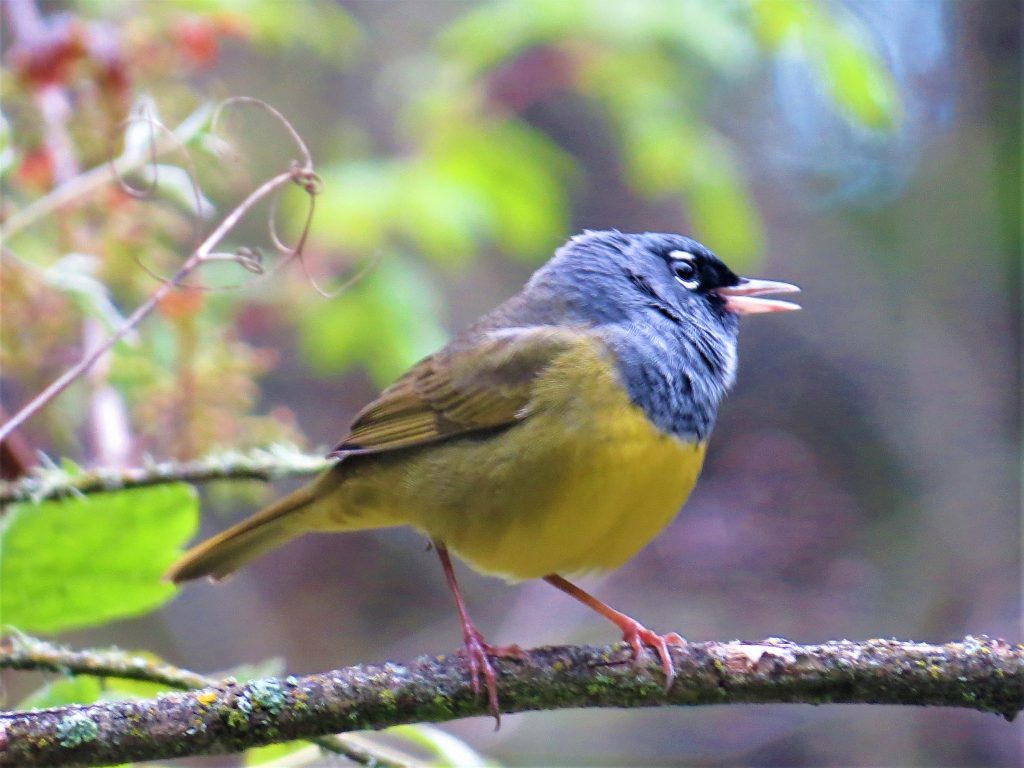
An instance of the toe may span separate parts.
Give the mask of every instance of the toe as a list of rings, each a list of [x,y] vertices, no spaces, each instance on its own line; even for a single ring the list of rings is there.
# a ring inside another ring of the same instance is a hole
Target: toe
[[[663,636],[668,645],[683,648],[687,648],[689,644],[682,636],[675,632],[671,632]]]
[[[489,657],[506,655],[510,648],[514,648],[522,655],[521,650],[516,646],[493,648],[485,643],[479,634],[466,634],[463,652],[466,657],[469,668],[471,683],[474,695],[479,695],[481,687],[481,674],[487,693],[489,711],[495,719],[496,724],[495,731],[500,727],[500,716],[498,708],[498,703],[496,673]]]
[[[675,632],[662,636],[637,623],[624,631],[624,640],[629,643],[633,650],[635,660],[639,662],[642,658],[644,645],[650,647],[657,653],[666,678],[665,687],[666,694],[671,688],[676,677],[673,663],[668,645],[685,646],[685,640]]]

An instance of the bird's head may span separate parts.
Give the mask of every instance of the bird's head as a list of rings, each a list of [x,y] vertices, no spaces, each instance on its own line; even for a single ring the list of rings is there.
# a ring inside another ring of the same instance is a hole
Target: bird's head
[[[710,250],[696,240],[682,235],[655,233],[626,234],[615,231],[588,231],[571,239],[539,273],[536,279],[552,284],[593,322],[613,322],[659,316],[678,324],[707,324],[734,336],[740,315],[794,310],[800,307],[790,302],[764,298],[768,294],[797,292],[799,288],[788,283],[739,277]]]

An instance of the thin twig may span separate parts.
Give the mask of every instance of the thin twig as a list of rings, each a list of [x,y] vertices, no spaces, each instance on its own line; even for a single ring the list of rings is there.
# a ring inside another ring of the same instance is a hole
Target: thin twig
[[[199,483],[217,480],[259,480],[268,481],[284,477],[302,477],[317,474],[333,464],[320,454],[305,454],[292,445],[278,444],[268,448],[211,454],[195,460],[181,462],[173,461],[149,462],[138,468],[115,468],[69,469],[48,459],[35,468],[29,476],[8,482],[0,481],[0,506],[19,501],[40,502],[49,499],[177,482]]]
[[[678,677],[666,692],[660,661],[650,658],[634,664],[629,646],[541,648],[526,652],[521,657],[494,659],[502,713],[587,707],[641,707],[752,703],[850,703],[961,707],[1013,717],[1024,707],[1024,645],[970,635],[962,641],[937,645],[892,640],[842,641],[804,647],[776,637],[755,644],[736,641],[695,643],[671,651]],[[241,685],[226,683],[196,692],[169,694],[149,699],[0,714],[0,766],[91,765],[235,752],[255,746],[331,733],[382,728],[403,723],[439,722],[488,714],[487,699],[474,695],[462,655],[421,658],[409,664],[360,665],[304,677],[268,678]]]
[[[0,441],[3,440],[66,388],[86,371],[122,338],[133,329],[168,295],[192,272],[201,265],[214,248],[261,199],[290,183],[298,183],[305,187],[313,173],[312,169],[296,167],[277,175],[261,185],[232,210],[168,280],[160,285],[107,339],[85,354],[83,358],[42,391],[0,428]]]
[[[285,129],[296,144],[302,157],[303,163],[293,162],[289,169],[264,182],[231,211],[195,249],[176,272],[166,280],[106,339],[84,355],[81,360],[49,385],[0,428],[0,443],[90,368],[122,338],[132,330],[173,290],[183,285],[186,278],[206,261],[223,259],[213,251],[223,239],[258,202],[273,195],[289,184],[295,183],[305,191],[310,200],[309,212],[297,245],[285,255],[285,261],[295,258],[302,259],[302,251],[308,234],[313,208],[313,199],[320,190],[321,182],[314,170],[311,155],[307,146],[286,118],[276,109],[257,99],[241,97],[225,101],[213,116],[211,131],[215,130],[221,112],[225,106],[237,103],[255,104],[271,114]],[[168,133],[173,146],[182,146],[174,134]],[[155,141],[150,143],[150,154],[156,156]],[[4,234],[11,233],[9,224]]]
[[[0,669],[50,671],[55,673],[152,682],[183,690],[189,690],[235,684],[232,679],[224,680],[204,675],[115,649],[103,650],[72,650],[34,638],[20,636],[0,639]],[[326,751],[344,756],[361,765],[370,765],[382,768],[401,768],[401,765],[373,752],[371,747],[353,744],[333,734],[309,739],[315,744]],[[0,760],[3,760],[3,746],[0,738]]]

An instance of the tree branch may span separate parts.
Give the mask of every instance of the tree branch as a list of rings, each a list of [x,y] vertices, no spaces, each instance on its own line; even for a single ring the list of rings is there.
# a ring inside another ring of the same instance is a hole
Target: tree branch
[[[19,501],[41,502],[48,499],[176,482],[198,483],[226,479],[254,479],[268,481],[282,477],[315,475],[332,464],[320,455],[305,454],[293,445],[277,444],[264,449],[216,453],[191,461],[152,461],[139,468],[96,468],[87,470],[59,465],[51,461],[33,469],[32,474],[16,481],[0,481],[0,506]]]
[[[885,640],[843,641],[804,647],[776,637],[759,643],[727,642],[696,643],[671,650],[679,676],[668,692],[658,663],[652,659],[633,665],[628,646],[538,648],[520,659],[495,659],[502,713],[587,707],[640,707],[742,703],[867,703],[962,707],[1014,717],[1024,706],[1024,645],[970,635],[962,641],[940,645]],[[360,665],[306,677],[258,680],[242,685],[227,682],[196,692],[167,694],[151,700],[119,702],[0,714],[0,766],[91,765],[234,752],[258,745],[355,730],[377,729],[403,723],[438,722],[487,714],[487,701],[473,694],[461,656],[422,657],[409,664]]]
[[[228,681],[200,674],[162,662],[116,649],[106,650],[73,650],[31,637],[15,636],[0,639],[0,669],[47,671],[68,675],[86,675],[103,678],[114,678],[157,683],[184,690],[206,688],[228,683]],[[328,752],[345,756],[355,763],[380,768],[402,768],[402,763],[393,761],[374,751],[371,746],[361,746],[333,734],[309,739],[313,744]],[[0,760],[3,759],[3,730],[0,726]]]

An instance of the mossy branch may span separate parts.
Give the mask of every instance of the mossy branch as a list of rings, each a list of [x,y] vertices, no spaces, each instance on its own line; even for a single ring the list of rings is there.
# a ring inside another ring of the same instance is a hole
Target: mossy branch
[[[21,501],[41,502],[49,499],[176,482],[200,483],[216,480],[236,480],[251,479],[267,481],[286,476],[309,476],[321,472],[331,464],[322,454],[310,455],[289,444],[276,444],[264,449],[223,452],[188,461],[149,461],[139,468],[107,468],[85,469],[66,463],[58,464],[48,460],[29,476],[16,481],[0,481],[0,505]]]
[[[23,635],[0,638],[0,669],[47,671],[68,675],[83,675],[158,683],[173,688],[186,690],[212,687],[229,682],[213,677],[204,675],[163,662],[117,649],[96,650],[74,650]],[[309,739],[315,745],[328,752],[341,755],[360,765],[371,765],[377,768],[401,768],[402,764],[394,762],[383,755],[375,753],[372,748],[353,743],[335,735],[325,735]],[[4,759],[4,731],[0,725],[0,760]]]
[[[970,635],[963,641],[937,645],[890,640],[842,641],[804,647],[776,637],[759,643],[707,642],[671,649],[679,677],[668,692],[659,665],[653,658],[634,665],[627,646],[542,648],[527,652],[522,659],[496,659],[502,713],[588,707],[642,707],[744,703],[863,703],[963,707],[1013,718],[1024,706],[1024,645]],[[254,746],[333,733],[488,715],[486,700],[472,692],[461,656],[422,657],[409,664],[360,665],[304,677],[270,678],[243,684],[224,683],[198,691],[167,694],[153,699],[0,714],[0,766],[91,765],[235,752]]]

